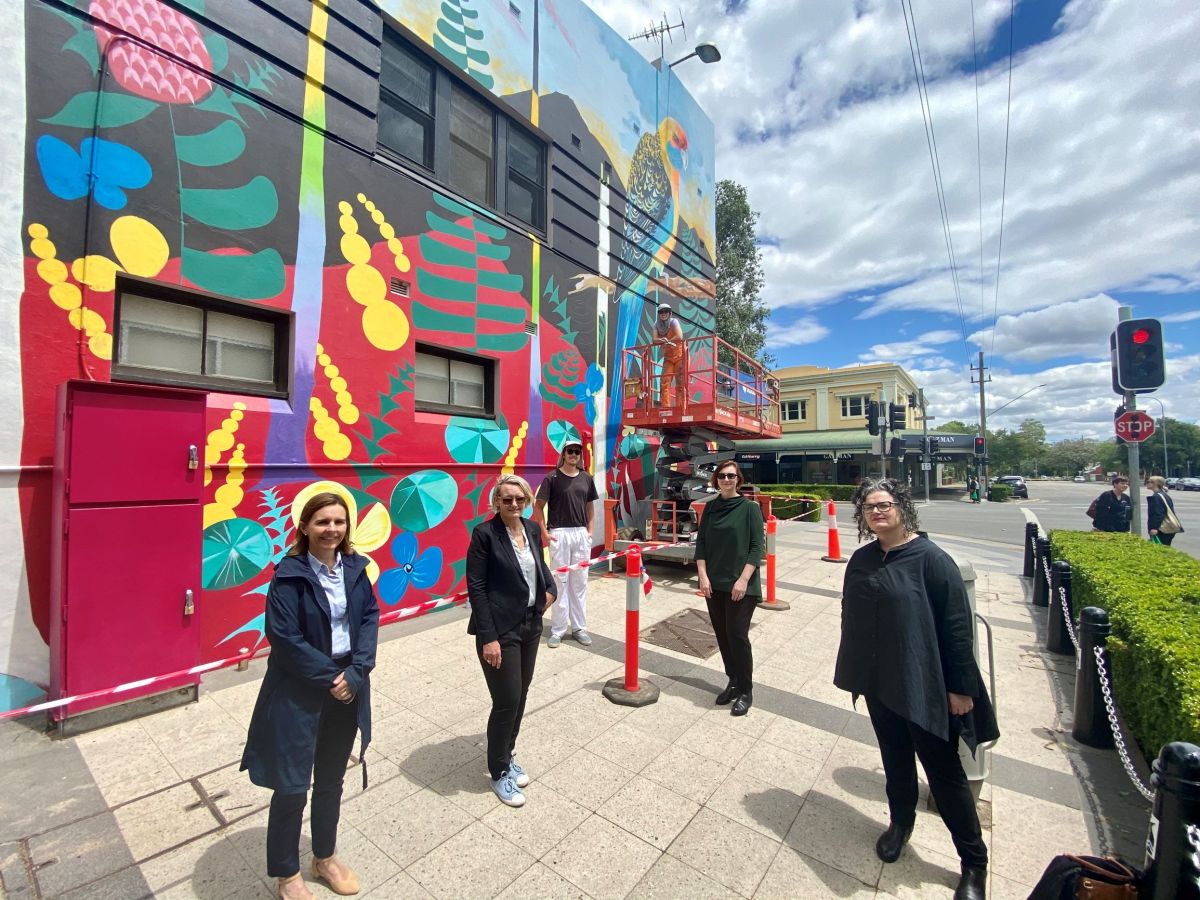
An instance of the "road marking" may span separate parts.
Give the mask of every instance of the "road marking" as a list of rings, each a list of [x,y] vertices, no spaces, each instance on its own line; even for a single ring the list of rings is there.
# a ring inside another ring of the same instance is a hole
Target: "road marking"
[[[1034,511],[1026,507],[1021,507],[1021,511],[1027,522],[1028,523],[1032,523],[1038,526],[1039,535],[1040,534],[1046,531],[1041,525]]]

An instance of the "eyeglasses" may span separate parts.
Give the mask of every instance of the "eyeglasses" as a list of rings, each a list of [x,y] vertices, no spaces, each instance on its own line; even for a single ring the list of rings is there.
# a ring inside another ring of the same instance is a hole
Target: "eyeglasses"
[[[565,452],[566,455],[580,455],[582,451],[577,448],[573,449],[566,449]]]
[[[527,501],[524,497],[501,497],[497,499],[500,504],[507,505],[521,506],[525,505]]]
[[[737,473],[720,473],[715,477],[719,480],[736,480],[738,476]]]
[[[877,512],[887,513],[897,504],[891,501],[884,501],[873,504],[864,504],[862,508],[867,513]]]

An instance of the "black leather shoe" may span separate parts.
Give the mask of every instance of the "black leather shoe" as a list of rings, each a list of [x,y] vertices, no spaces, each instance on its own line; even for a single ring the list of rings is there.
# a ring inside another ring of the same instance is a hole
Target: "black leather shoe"
[[[987,869],[973,866],[963,866],[961,879],[954,894],[954,900],[986,900]]]
[[[735,683],[731,681],[726,688],[717,695],[715,701],[716,705],[721,706],[727,705],[734,700],[738,693]]]
[[[878,857],[885,863],[893,863],[899,858],[904,847],[911,836],[915,822],[903,825],[892,822],[887,829],[877,840],[875,848]]]
[[[752,705],[752,694],[739,694],[733,704],[731,711],[731,715],[736,716],[742,716],[746,715]]]

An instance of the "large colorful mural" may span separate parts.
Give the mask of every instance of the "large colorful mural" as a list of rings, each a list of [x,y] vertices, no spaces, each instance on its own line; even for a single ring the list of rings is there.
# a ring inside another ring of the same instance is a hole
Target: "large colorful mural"
[[[66,379],[111,377],[114,295],[122,275],[181,285],[295,312],[294,371],[288,400],[211,393],[203,457],[205,492],[200,633],[204,660],[263,642],[263,600],[272,569],[292,539],[299,508],[317,490],[344,495],[355,524],[354,539],[386,608],[417,607],[463,586],[469,531],[490,514],[486,496],[497,473],[512,470],[540,483],[567,439],[584,439],[600,486],[645,485],[656,443],[619,430],[620,350],[648,339],[653,304],[670,297],[691,333],[712,328],[713,126],[670,73],[652,67],[577,0],[380,0],[378,9],[351,0],[274,9],[243,1],[31,0],[23,8],[23,91],[0,93],[10,121],[25,123],[23,147],[3,170],[8,196],[21,199],[18,257],[0,263],[20,272],[19,321],[3,370],[19,374],[21,418],[5,437],[19,447],[17,490],[25,564],[23,582],[0,605],[0,709],[19,705],[45,683],[55,391]],[[410,177],[374,155],[380,40],[389,23],[427,43],[427,51],[541,129],[552,140],[549,226],[544,237]],[[415,346],[418,340],[497,359],[498,396],[494,418],[436,415],[414,407]]]

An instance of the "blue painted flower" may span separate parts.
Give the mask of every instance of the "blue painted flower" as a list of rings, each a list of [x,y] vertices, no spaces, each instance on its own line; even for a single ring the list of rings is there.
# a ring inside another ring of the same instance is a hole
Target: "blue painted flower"
[[[384,571],[378,581],[379,595],[385,604],[394,605],[401,601],[410,584],[420,589],[430,589],[440,577],[443,561],[441,548],[433,546],[420,553],[417,536],[410,532],[400,532],[391,544],[391,553],[398,567]]]
[[[95,196],[96,202],[106,209],[117,210],[124,208],[127,202],[126,189],[141,189],[149,183],[153,173],[150,165],[140,153],[124,145],[102,139],[84,138],[78,152],[62,140],[51,135],[43,135],[36,141],[36,153],[46,185],[54,195],[66,200],[74,200],[87,196],[90,190]]]
[[[597,365],[593,363],[588,368],[584,381],[578,383],[574,386],[573,391],[577,401],[584,403],[586,419],[589,425],[593,425],[596,417],[595,397],[604,386],[604,376]]]

